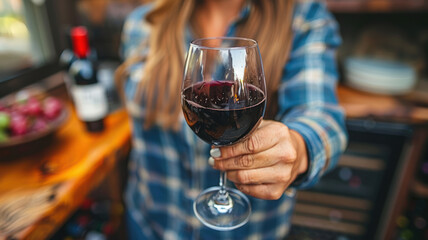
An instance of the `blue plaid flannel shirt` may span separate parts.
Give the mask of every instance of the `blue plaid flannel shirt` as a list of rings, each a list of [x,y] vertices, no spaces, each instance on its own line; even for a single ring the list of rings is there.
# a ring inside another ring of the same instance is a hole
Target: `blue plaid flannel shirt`
[[[138,82],[141,78],[144,63],[140,62],[130,67],[130,76],[125,84],[126,106],[131,118],[133,135],[133,146],[129,167],[129,178],[125,196],[129,221],[130,239],[280,239],[285,237],[289,230],[292,211],[295,197],[286,194],[276,202],[250,198],[253,212],[248,223],[242,227],[232,231],[220,232],[206,228],[195,218],[192,207],[194,198],[204,189],[218,184],[219,172],[211,168],[207,162],[210,146],[198,139],[181,117],[182,128],[178,132],[166,131],[156,126],[143,130],[144,112],[140,104],[133,101]],[[294,34],[293,44],[288,63],[284,67],[284,72],[278,95],[279,110],[277,120],[283,122],[291,129],[298,131],[306,141],[310,162],[309,169],[306,177],[295,188],[306,188],[315,184],[325,172],[334,167],[347,142],[343,111],[338,105],[336,94],[337,74],[335,58],[335,50],[341,41],[338,31],[338,25],[323,3],[304,0],[296,2],[292,26]],[[136,55],[147,53],[147,47],[141,48],[141,42],[147,39],[150,33],[150,28],[144,18],[147,12],[151,9],[151,5],[145,5],[136,9],[128,18],[124,26],[122,41],[122,54],[125,59]],[[193,37],[188,27],[186,34],[186,48]],[[233,36],[237,24],[233,23],[230,27],[227,36]],[[250,8],[248,4],[241,12],[240,18],[246,17]]]

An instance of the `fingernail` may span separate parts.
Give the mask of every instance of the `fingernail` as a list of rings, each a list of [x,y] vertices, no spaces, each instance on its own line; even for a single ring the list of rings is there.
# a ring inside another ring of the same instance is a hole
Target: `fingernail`
[[[215,161],[213,157],[209,157],[208,161],[209,165],[214,166],[214,163]]]
[[[284,193],[289,197],[294,197],[296,194],[296,190],[293,188],[287,188]]]
[[[212,148],[210,151],[210,155],[213,157],[221,157],[221,152],[219,148]]]

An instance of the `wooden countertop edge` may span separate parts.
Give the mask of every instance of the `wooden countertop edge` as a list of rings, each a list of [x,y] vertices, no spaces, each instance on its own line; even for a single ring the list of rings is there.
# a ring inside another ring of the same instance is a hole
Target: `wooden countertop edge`
[[[383,120],[393,122],[398,122],[414,124],[424,124],[428,123],[428,107],[414,105],[409,101],[407,100],[406,96],[393,96],[368,93],[353,89],[344,85],[339,85],[337,92],[339,103],[345,111],[347,119],[364,118],[370,118]]]

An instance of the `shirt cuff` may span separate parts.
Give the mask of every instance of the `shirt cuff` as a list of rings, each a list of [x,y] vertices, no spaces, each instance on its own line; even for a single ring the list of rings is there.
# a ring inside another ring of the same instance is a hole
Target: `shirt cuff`
[[[319,135],[313,128],[302,122],[288,122],[284,124],[286,124],[288,128],[297,131],[303,138],[306,144],[307,151],[308,155],[308,168],[306,172],[298,176],[291,186],[299,189],[303,189],[308,188],[316,184],[319,180],[325,167],[326,159],[325,147]]]

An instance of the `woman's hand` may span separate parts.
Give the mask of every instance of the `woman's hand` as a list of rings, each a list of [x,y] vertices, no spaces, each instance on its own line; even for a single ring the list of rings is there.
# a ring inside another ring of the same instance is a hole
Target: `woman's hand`
[[[237,188],[244,193],[257,198],[270,200],[279,199],[287,188],[296,178],[300,174],[304,173],[308,167],[307,153],[305,143],[300,134],[290,129],[282,123],[274,121],[263,120],[259,127],[244,141],[231,146],[212,149],[210,161],[215,169],[227,171],[227,177],[230,181],[234,182]]]

